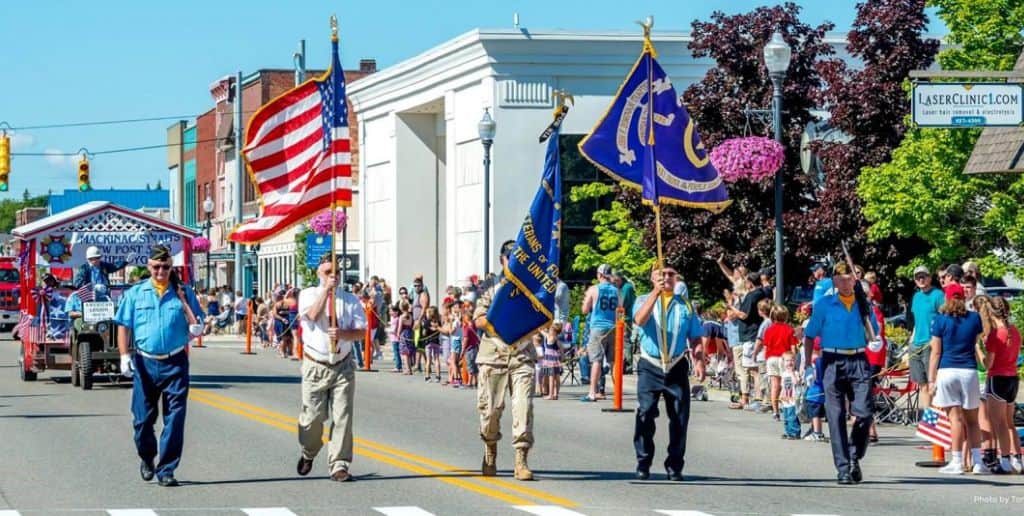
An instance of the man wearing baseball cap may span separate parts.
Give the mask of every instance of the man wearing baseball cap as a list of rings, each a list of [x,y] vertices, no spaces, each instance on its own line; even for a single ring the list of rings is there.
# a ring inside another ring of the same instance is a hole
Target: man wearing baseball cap
[[[817,301],[823,297],[832,293],[833,287],[833,283],[831,278],[827,277],[827,273],[825,265],[821,263],[816,263],[811,266],[811,271],[815,280],[815,284],[813,292],[812,303]]]
[[[920,397],[919,407],[930,407],[931,396],[927,388],[928,380],[927,376],[929,368],[931,329],[932,323],[945,301],[944,293],[933,286],[931,273],[926,266],[921,265],[914,269],[914,280],[917,290],[912,298],[910,307],[907,312],[907,328],[912,332],[909,340],[911,347],[909,362],[911,380],[917,384]]]
[[[95,285],[103,285],[109,288],[110,284],[109,279],[109,274],[121,270],[128,264],[127,260],[119,261],[113,264],[102,260],[102,256],[98,247],[94,246],[89,246],[86,251],[86,262],[79,269],[76,275],[74,284],[76,289],[88,284]]]
[[[171,487],[179,485],[174,475],[182,455],[187,401],[189,390],[189,360],[186,351],[189,340],[201,334],[203,313],[192,289],[175,280],[172,270],[172,254],[166,246],[158,245],[152,248],[147,265],[151,277],[124,291],[114,321],[118,326],[118,345],[121,357],[121,373],[134,378],[131,404],[136,450],[141,461],[140,474],[144,481],[152,480],[155,474],[160,486]],[[161,404],[163,408],[163,428],[158,447],[154,427]],[[129,353],[129,343],[134,341],[135,354]]]
[[[612,270],[610,265],[601,263],[596,272],[598,283],[589,287],[585,294],[582,306],[582,314],[588,317],[588,323],[589,333],[587,343],[587,354],[590,361],[590,389],[588,395],[580,401],[591,402],[604,398],[603,394],[599,394],[599,385],[603,375],[603,363],[606,357],[613,356],[614,343],[615,339],[614,335],[617,313],[620,304],[619,291],[611,281]]]

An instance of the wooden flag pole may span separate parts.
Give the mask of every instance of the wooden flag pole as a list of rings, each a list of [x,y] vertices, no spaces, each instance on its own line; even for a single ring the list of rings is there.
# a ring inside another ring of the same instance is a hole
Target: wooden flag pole
[[[643,27],[644,51],[649,56],[648,63],[647,83],[648,89],[647,119],[648,139],[647,143],[649,156],[652,152],[656,142],[654,134],[654,97],[652,76],[653,72],[653,62],[655,51],[650,36],[653,25],[653,17],[649,16],[646,21],[639,24]],[[660,281],[664,281],[664,273],[665,265],[663,249],[661,221],[661,213],[657,190],[654,187],[654,197],[652,201],[656,225],[657,266],[661,275]],[[668,372],[669,359],[668,355],[669,351],[667,339],[667,312],[668,306],[663,297],[659,301],[661,317],[659,326],[660,334],[660,355],[663,371]],[[656,173],[656,160],[653,165]]]
[[[336,172],[334,167],[335,163],[334,153],[330,152],[331,168],[331,203],[330,207],[331,227],[331,260],[332,274],[337,279],[337,260],[335,244],[335,240],[337,231],[336,214],[337,205],[336,196]],[[330,304],[328,309],[329,321],[329,328],[338,328],[338,322],[335,308],[336,302],[336,287],[329,290],[328,297],[328,301]],[[336,15],[332,15],[330,19],[332,43],[336,44],[339,39]],[[332,338],[330,344],[329,356],[333,359],[334,352],[337,347],[337,338]]]

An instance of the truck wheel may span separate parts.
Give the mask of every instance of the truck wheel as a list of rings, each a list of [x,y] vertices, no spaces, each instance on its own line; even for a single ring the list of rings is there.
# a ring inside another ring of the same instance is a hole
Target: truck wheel
[[[72,344],[72,351],[71,356],[72,360],[71,369],[71,382],[73,386],[77,387],[81,385],[81,379],[79,375],[78,343]]]
[[[91,347],[89,342],[80,342],[78,346],[79,350],[78,372],[80,376],[80,382],[82,390],[91,390],[93,385],[93,372],[91,352]]]
[[[27,369],[32,365],[28,364],[25,364],[25,344],[21,343],[19,350],[19,363],[20,379],[23,381],[35,381],[38,375],[34,372]]]

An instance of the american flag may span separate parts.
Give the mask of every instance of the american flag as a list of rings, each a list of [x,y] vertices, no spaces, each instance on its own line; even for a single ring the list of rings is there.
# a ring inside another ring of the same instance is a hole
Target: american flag
[[[934,444],[947,449],[951,448],[951,427],[950,422],[945,413],[939,410],[929,407],[923,413],[919,421],[915,435]]]
[[[344,77],[339,58],[337,38],[332,38],[332,63],[330,69],[321,77],[307,81],[270,102],[254,115],[246,130],[243,152],[251,173],[250,177],[259,195],[262,212],[258,218],[240,225],[228,236],[231,241],[250,244],[258,243],[331,206],[351,206],[351,154]]]
[[[82,302],[90,302],[94,300],[93,287],[91,283],[87,283],[79,288],[74,292]]]
[[[30,327],[32,318],[26,311],[22,311],[20,315],[19,322],[13,327],[12,333],[21,336],[27,335],[23,332]]]

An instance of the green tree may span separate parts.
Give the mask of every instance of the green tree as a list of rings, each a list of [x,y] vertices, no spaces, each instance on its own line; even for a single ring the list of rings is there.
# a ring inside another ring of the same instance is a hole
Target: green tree
[[[318,285],[318,280],[315,270],[305,265],[307,260],[307,249],[306,244],[307,240],[307,236],[313,233],[308,226],[303,225],[303,231],[297,232],[295,237],[296,249],[296,256],[295,267],[298,269],[299,275],[302,279],[304,285]]]
[[[641,291],[650,286],[647,278],[656,258],[643,244],[644,231],[631,222],[628,210],[622,202],[616,200],[611,203],[610,209],[594,211],[593,218],[597,240],[597,249],[587,244],[577,244],[574,249],[575,257],[571,267],[578,271],[594,271],[601,263],[608,263],[614,268],[623,270]],[[570,201],[575,202],[602,197],[617,191],[618,187],[604,183],[597,182],[573,188],[570,194]]]
[[[48,199],[48,195],[44,195],[33,197],[26,190],[23,195],[23,200],[7,199],[0,201],[0,233],[10,233],[15,226],[16,218],[16,212],[26,207],[43,207],[47,205]]]
[[[864,202],[863,213],[870,224],[868,238],[876,242],[889,237],[918,237],[926,244],[911,261],[899,270],[906,275],[912,266],[922,263],[933,265],[970,258],[979,259],[987,273],[995,275],[1009,269],[1021,271],[1020,264],[1015,262],[1024,250],[1024,215],[1019,202],[1024,194],[1024,180],[1018,176],[966,176],[963,170],[980,133],[977,129],[916,128],[908,132],[888,163],[863,169],[857,191]],[[1011,70],[1024,45],[1024,4],[1018,0],[930,0],[929,5],[938,8],[938,15],[950,30],[947,40],[951,47],[941,52],[937,58],[944,70]]]

